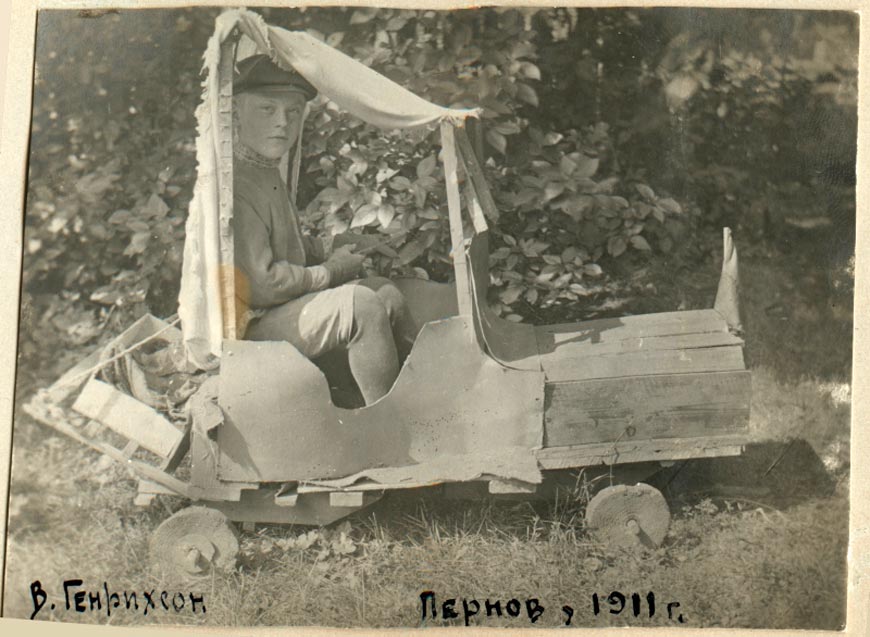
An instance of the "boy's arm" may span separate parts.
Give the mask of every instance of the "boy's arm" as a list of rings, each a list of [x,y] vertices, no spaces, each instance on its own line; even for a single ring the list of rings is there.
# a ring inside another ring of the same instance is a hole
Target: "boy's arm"
[[[275,260],[271,246],[268,227],[249,203],[240,197],[234,204],[234,237],[235,263],[238,275],[235,294],[249,307],[268,307],[281,304],[307,293],[328,288],[330,281],[329,271],[321,265],[305,266],[293,264],[286,261]]]
[[[302,240],[306,256],[306,265],[310,266],[322,264],[326,259],[326,251],[323,240],[319,237],[312,237],[308,235],[302,235]]]

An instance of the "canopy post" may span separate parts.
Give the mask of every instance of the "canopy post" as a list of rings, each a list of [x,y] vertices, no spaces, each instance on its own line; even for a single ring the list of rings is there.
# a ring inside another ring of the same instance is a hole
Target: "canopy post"
[[[465,176],[465,187],[464,198],[466,210],[474,228],[475,236],[488,231],[488,226],[475,185],[470,175],[468,163],[465,159],[461,144],[458,148],[458,162],[462,169]]]
[[[441,125],[442,156],[444,165],[445,181],[447,194],[453,261],[455,275],[459,316],[472,317],[472,306],[462,220],[460,192],[458,182],[458,167],[454,134],[454,126],[451,122],[444,120]]]
[[[479,159],[465,130],[458,127],[456,134],[460,156],[463,160],[466,171],[472,182],[480,204],[484,212],[490,219],[497,220],[500,216],[490,190]]]
[[[465,199],[467,212],[473,223],[475,234],[480,234],[488,230],[488,225],[473,184],[470,180],[466,180]]]
[[[470,118],[466,120],[466,130],[472,143],[475,156],[480,163],[484,163],[486,159],[484,152],[484,133],[482,120],[478,118]]]
[[[218,165],[219,209],[219,247],[220,261],[219,270],[223,334],[223,338],[233,340],[237,339],[237,327],[235,287],[234,239],[232,230],[233,203],[233,147],[232,114],[234,59],[235,46],[239,35],[238,29],[234,29],[230,36],[221,44],[218,74],[218,85],[217,142],[219,157]]]

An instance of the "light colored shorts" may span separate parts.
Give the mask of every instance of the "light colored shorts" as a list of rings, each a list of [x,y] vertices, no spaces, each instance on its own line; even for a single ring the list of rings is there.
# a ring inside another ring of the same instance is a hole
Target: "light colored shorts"
[[[249,323],[244,336],[245,340],[266,341],[288,341],[303,354],[310,359],[316,358],[336,348],[346,346],[352,337],[355,281],[341,286],[307,294],[283,304],[268,309]]]

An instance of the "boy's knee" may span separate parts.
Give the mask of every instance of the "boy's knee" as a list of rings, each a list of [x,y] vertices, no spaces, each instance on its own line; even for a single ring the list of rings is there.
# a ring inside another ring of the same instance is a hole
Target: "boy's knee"
[[[354,293],[354,297],[353,312],[355,325],[360,328],[365,325],[374,324],[385,321],[388,317],[386,308],[376,292],[368,288],[361,286],[355,286]]]
[[[390,281],[378,289],[377,294],[385,308],[389,316],[392,318],[400,316],[407,311],[407,303],[405,298],[401,291],[394,285]]]

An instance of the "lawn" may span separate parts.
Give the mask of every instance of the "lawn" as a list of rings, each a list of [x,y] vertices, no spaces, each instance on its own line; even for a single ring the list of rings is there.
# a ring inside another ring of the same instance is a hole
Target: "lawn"
[[[468,621],[478,626],[531,626],[525,603],[533,598],[543,609],[534,625],[555,626],[568,619],[563,606],[572,607],[571,625],[669,625],[680,621],[692,626],[837,628],[845,622],[846,555],[848,539],[848,447],[850,383],[847,371],[850,315],[831,311],[823,282],[800,266],[814,257],[803,251],[787,267],[770,255],[752,251],[743,258],[743,295],[748,357],[753,372],[752,429],[773,442],[749,448],[743,458],[687,462],[658,478],[675,517],[664,545],[648,552],[624,551],[596,541],[584,529],[583,513],[588,487],[585,474],[576,475],[574,484],[536,502],[449,500],[436,491],[395,493],[339,524],[323,530],[265,525],[241,534],[242,557],[237,572],[189,582],[172,581],[150,571],[146,559],[149,534],[181,501],[159,499],[145,510],[132,506],[136,484],[123,468],[20,416],[15,427],[5,615],[23,618],[31,614],[30,583],[38,579],[50,597],[38,618],[101,623],[192,623],[214,625],[420,626],[423,622],[420,593],[433,590],[439,614],[426,625],[463,624],[463,598],[472,612],[477,601],[481,610]],[[202,595],[208,612],[154,610],[146,617],[136,612],[66,612],[61,581],[80,578],[87,589],[107,585],[114,590],[184,591]],[[710,274],[682,270],[668,291],[684,289],[688,306],[702,306],[715,283],[715,267]],[[627,595],[627,610],[615,616],[607,599],[613,590]],[[454,597],[458,617],[444,620],[442,602]],[[486,616],[485,601],[500,601],[503,616]],[[643,602],[638,618],[632,614],[630,596],[636,591]],[[645,598],[652,591],[657,611],[650,619]],[[512,598],[521,602],[517,618],[505,610]],[[647,276],[655,278],[666,264],[652,265]],[[597,593],[602,613],[594,615],[592,593]],[[778,309],[787,297],[791,316]]]

